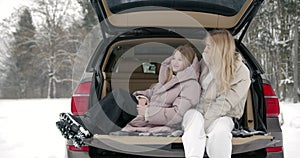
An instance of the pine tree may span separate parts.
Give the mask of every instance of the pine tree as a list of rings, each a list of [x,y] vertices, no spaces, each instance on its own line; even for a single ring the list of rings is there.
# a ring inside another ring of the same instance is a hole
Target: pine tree
[[[13,34],[14,40],[12,50],[12,54],[14,61],[16,69],[16,76],[12,77],[15,78],[17,83],[14,84],[19,85],[17,94],[22,98],[26,98],[35,96],[35,93],[38,88],[35,83],[39,80],[39,76],[37,76],[39,68],[37,67],[35,58],[37,54],[37,46],[35,42],[35,38],[36,30],[35,26],[33,24],[32,17],[30,12],[26,7],[20,15],[19,20],[16,27],[16,30]]]

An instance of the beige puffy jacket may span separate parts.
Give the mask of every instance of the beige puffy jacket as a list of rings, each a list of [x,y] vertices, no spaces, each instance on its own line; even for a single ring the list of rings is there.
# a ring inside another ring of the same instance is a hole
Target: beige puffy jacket
[[[203,115],[205,120],[205,129],[214,121],[218,118],[223,116],[227,116],[235,118],[239,118],[243,115],[245,103],[250,85],[250,73],[248,69],[244,63],[240,60],[236,62],[237,67],[236,72],[234,78],[230,83],[230,89],[228,93],[217,94],[215,86],[216,86],[214,78],[209,84],[206,91],[197,108]],[[201,86],[202,82],[208,74],[208,67],[202,59],[200,62],[200,70],[201,73],[199,81]]]

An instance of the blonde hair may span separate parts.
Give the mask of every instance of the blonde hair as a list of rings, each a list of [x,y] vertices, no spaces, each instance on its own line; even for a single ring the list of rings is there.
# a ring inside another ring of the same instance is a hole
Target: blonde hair
[[[240,54],[235,51],[236,47],[235,48],[235,43],[233,37],[230,32],[224,29],[220,29],[222,30],[211,30],[206,38],[206,40],[210,40],[212,49],[210,50],[213,50],[207,54],[210,56],[211,62],[212,72],[215,77],[217,89],[217,92],[228,92],[230,88],[230,82],[233,78],[235,74],[236,65],[236,61],[241,60],[241,58]]]
[[[195,56],[195,52],[193,48],[188,44],[184,44],[186,45],[181,45],[177,47],[174,51],[172,55],[174,55],[176,51],[180,52],[181,56],[182,55],[184,62],[184,67],[186,68],[191,65]],[[173,74],[173,70],[169,66],[167,80],[166,82],[170,81],[172,78]]]

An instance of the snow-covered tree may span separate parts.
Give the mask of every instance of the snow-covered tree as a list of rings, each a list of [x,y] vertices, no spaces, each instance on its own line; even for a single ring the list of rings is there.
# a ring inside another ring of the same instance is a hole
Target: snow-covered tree
[[[11,16],[0,23],[1,49],[0,62],[0,68],[1,78],[0,82],[1,90],[6,92],[0,96],[5,98],[46,97],[50,98],[61,97],[70,97],[72,92],[71,83],[74,81],[71,73],[79,67],[73,68],[74,60],[75,56],[78,63],[84,64],[92,51],[90,45],[95,46],[96,40],[85,40],[88,33],[88,39],[99,35],[94,33],[93,27],[98,23],[96,16],[88,0],[79,0],[75,1],[69,0],[64,1],[58,0],[32,0],[29,6],[18,8]],[[90,49],[87,54],[77,53],[78,51],[82,50],[84,46],[84,50]],[[86,46],[81,45],[84,40]],[[83,73],[81,68],[78,74]]]
[[[297,21],[299,24],[299,18],[295,21],[295,17],[299,17],[299,13],[295,9],[300,7],[299,6],[298,0],[266,0],[264,5],[263,5],[248,31],[248,33],[244,41],[247,46],[256,57],[261,64],[263,68],[266,72],[266,76],[270,79],[272,85],[277,95],[279,95],[280,99],[283,100],[287,98],[291,98],[293,89],[292,82],[283,82],[291,79],[293,82],[293,74],[294,70],[292,54],[293,42],[295,37],[293,29],[294,23]]]
[[[38,5],[32,7],[32,11],[33,11],[36,18],[36,22],[39,27],[37,38],[38,43],[38,47],[41,53],[42,59],[41,64],[47,67],[43,70],[43,74],[47,75],[48,85],[47,98],[54,98],[58,96],[57,91],[64,97],[70,96],[71,92],[70,90],[72,78],[71,76],[72,72],[73,60],[76,54],[76,48],[78,48],[79,42],[77,39],[79,35],[69,30],[73,24],[76,24],[78,17],[78,7],[73,1],[69,0],[64,1],[56,0],[36,0],[34,3]]]
[[[17,74],[15,77],[18,81],[17,85],[19,85],[19,92],[21,98],[30,98],[41,94],[42,90],[41,89],[44,77],[40,75],[42,66],[39,66],[39,61],[37,58],[39,54],[39,50],[37,49],[37,45],[35,37],[36,33],[36,29],[33,23],[32,16],[28,8],[24,8],[21,12],[18,23],[17,22],[16,30],[13,32],[14,40],[12,47],[12,57],[16,66],[17,70]]]

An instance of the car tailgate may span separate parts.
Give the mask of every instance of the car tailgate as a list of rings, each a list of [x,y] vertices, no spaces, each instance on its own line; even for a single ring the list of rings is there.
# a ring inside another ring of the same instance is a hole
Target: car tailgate
[[[94,135],[94,137],[90,139],[86,139],[85,142],[87,145],[92,146],[103,149],[116,152],[137,155],[149,156],[170,157],[184,157],[184,153],[182,145],[182,141],[181,137],[169,137],[147,136],[125,136],[103,135]],[[261,149],[276,143],[273,139],[273,136],[269,135],[254,135],[254,136],[242,138],[243,137],[233,137],[232,141],[233,145],[233,154],[241,153],[256,150]]]

